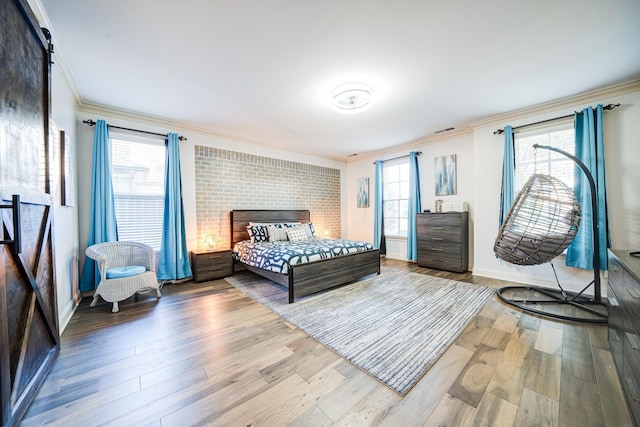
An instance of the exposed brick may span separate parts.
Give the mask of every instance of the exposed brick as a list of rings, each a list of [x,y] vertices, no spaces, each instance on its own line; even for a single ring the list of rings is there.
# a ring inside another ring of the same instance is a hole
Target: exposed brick
[[[340,170],[326,167],[272,158],[210,147],[195,146],[196,197],[196,214],[199,248],[203,247],[203,239],[207,234],[214,233],[220,237],[220,247],[230,247],[230,211],[236,209],[308,209],[311,213],[311,220],[319,233],[323,235],[325,229],[331,237],[340,237],[341,228],[340,189]]]

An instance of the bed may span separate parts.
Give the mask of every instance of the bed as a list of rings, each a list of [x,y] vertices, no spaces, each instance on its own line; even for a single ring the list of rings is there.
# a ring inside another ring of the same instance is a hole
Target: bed
[[[357,279],[370,274],[380,274],[380,256],[378,248],[297,264],[293,264],[288,267],[286,274],[254,267],[238,260],[234,257],[234,270],[246,269],[288,288],[288,300],[291,304],[296,298],[349,283]],[[231,221],[231,227],[232,247],[236,247],[236,243],[249,240],[247,229],[248,223],[300,223],[304,224],[310,222],[310,212],[306,210],[233,210],[230,215]]]

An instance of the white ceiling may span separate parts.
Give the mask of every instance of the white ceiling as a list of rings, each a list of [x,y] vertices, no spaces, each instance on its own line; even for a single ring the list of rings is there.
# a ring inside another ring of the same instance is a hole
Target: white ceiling
[[[640,0],[439,0],[312,0],[40,0],[50,21],[58,55],[67,64],[83,103],[138,113],[281,147],[335,158],[384,149],[429,136],[442,128],[461,127],[480,119],[640,78]],[[368,111],[354,115],[341,115],[333,110],[330,97],[335,87],[353,80],[371,85],[375,102]]]

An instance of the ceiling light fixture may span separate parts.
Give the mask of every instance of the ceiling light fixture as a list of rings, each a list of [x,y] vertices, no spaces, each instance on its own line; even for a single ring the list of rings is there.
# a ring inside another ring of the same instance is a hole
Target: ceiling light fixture
[[[372,95],[371,88],[364,84],[360,83],[350,83],[339,86],[333,93],[334,109],[339,112],[345,114],[352,114],[361,112],[366,110],[371,106],[372,100]]]

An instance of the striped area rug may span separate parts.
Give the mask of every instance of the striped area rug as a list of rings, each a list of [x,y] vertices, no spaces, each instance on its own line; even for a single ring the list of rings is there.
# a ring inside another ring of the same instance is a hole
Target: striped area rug
[[[304,331],[313,338],[376,378],[401,395],[405,395],[456,339],[495,291],[491,288],[419,274],[386,269],[384,274],[325,292],[301,298],[291,305],[287,303],[287,289],[282,286],[249,272],[226,278],[226,281]]]

